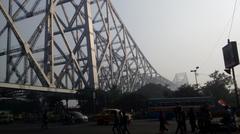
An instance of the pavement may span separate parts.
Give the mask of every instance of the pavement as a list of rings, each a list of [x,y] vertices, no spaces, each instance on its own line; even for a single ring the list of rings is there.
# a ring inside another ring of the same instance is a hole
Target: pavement
[[[63,125],[59,123],[49,124],[49,129],[41,129],[39,123],[27,123],[29,124],[23,123],[17,123],[5,125],[0,125],[0,134],[113,134],[111,125],[103,126],[96,125],[96,123],[94,122],[91,122],[87,123],[72,125]],[[129,129],[131,133],[132,134],[159,134],[159,122],[156,120],[135,120],[130,124]],[[169,121],[169,123],[166,127],[170,130],[165,133],[166,134],[175,134],[176,124],[174,121]],[[228,134],[225,132],[219,132],[215,134]],[[240,134],[240,132],[235,132],[237,133],[231,133],[234,134]],[[188,130],[190,130],[189,125],[188,126]],[[192,134],[189,131],[188,134]]]

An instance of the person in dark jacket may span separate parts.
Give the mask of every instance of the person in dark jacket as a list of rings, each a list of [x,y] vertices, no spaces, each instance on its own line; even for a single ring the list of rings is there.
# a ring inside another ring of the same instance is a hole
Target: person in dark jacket
[[[167,123],[163,112],[160,110],[159,112],[159,116],[160,128],[159,129],[161,134],[162,134],[166,131],[168,131],[168,130],[165,125]]]
[[[190,108],[189,112],[188,113],[189,121],[191,128],[191,132],[194,133],[195,132],[197,127],[196,122],[196,115],[193,108]]]
[[[236,127],[236,125],[234,115],[232,111],[228,105],[227,105],[223,108],[225,109],[222,120],[221,121],[224,125],[229,133],[231,133],[231,131],[233,131]]]
[[[48,129],[48,123],[47,110],[44,110],[42,114],[42,123],[41,128],[46,129]]]
[[[120,117],[119,117],[117,112],[114,112],[113,123],[112,129],[113,133],[114,134],[121,134],[120,121]]]
[[[209,106],[208,104],[204,104],[204,105],[200,107],[200,110],[198,116],[198,122],[199,132],[202,133],[210,133],[208,132],[212,133],[212,127],[211,129],[212,122],[211,124],[212,116],[212,115],[210,111]]]
[[[177,106],[175,110],[176,110],[175,113],[176,117],[177,127],[175,134],[179,134],[178,133],[180,129],[180,134],[186,134],[186,130],[187,132],[186,127],[186,119],[185,112],[183,111],[181,106]]]
[[[128,128],[128,117],[125,112],[122,112],[122,133],[124,134],[128,133],[126,134],[130,134],[130,132]]]

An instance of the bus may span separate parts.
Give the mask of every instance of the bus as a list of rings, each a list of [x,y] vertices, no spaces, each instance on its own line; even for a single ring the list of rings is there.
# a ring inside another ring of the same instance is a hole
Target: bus
[[[166,113],[171,116],[174,115],[174,110],[176,107],[178,105],[182,107],[184,111],[186,111],[190,108],[199,109],[202,105],[206,105],[206,104],[211,107],[214,107],[214,99],[211,97],[207,96],[205,97],[188,97],[170,98],[151,98],[147,100],[147,107],[149,115],[149,117],[156,117],[158,113],[160,110]]]

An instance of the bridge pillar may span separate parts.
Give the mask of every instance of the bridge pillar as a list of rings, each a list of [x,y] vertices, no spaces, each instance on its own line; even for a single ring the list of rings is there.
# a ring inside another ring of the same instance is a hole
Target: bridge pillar
[[[94,44],[94,34],[92,21],[91,6],[91,0],[87,0],[85,4],[84,10],[85,8],[85,13],[87,14],[85,19],[86,23],[85,27],[88,34],[87,35],[87,44],[88,58],[89,76],[89,80],[88,82],[90,87],[89,88],[93,89],[97,89],[99,85],[98,80],[97,66],[96,57],[96,50]]]
[[[46,51],[44,53],[44,72],[48,78],[51,84],[53,84],[54,77],[53,73],[54,73],[53,67],[54,62],[53,49],[54,43],[53,26],[53,21],[54,5],[53,0],[47,0],[46,3],[46,13],[48,14],[45,25],[45,49]]]

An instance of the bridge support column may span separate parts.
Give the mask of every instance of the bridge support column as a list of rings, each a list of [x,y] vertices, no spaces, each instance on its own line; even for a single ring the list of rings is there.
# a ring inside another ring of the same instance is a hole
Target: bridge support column
[[[97,66],[96,57],[96,50],[94,44],[94,34],[92,21],[91,6],[91,0],[87,0],[86,4],[85,2],[85,7],[84,7],[86,15],[85,21],[86,21],[85,27],[88,34],[87,37],[87,43],[88,59],[89,75],[89,79],[88,84],[89,82],[89,87],[86,88],[89,88],[94,89],[94,90],[98,88],[99,85],[98,80]]]
[[[9,82],[10,78],[10,63],[11,59],[10,55],[11,45],[11,35],[12,37],[11,32],[11,27],[8,27],[7,35],[8,33],[7,38],[7,48],[6,63],[6,77],[5,82]],[[12,15],[12,0],[9,0],[9,8],[8,12],[11,17]]]
[[[46,13],[48,14],[47,19],[45,25],[45,49],[46,51],[44,53],[44,71],[46,75],[50,81],[51,84],[53,84],[53,71],[54,73],[53,66],[54,61],[53,52],[54,41],[53,28],[53,21],[54,5],[53,0],[47,0],[46,3]]]

